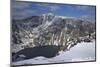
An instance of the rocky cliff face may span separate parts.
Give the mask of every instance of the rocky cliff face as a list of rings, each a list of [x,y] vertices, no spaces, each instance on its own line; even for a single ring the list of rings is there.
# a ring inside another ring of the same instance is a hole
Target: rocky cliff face
[[[57,16],[51,13],[47,13],[49,14],[44,14],[41,16],[32,16],[32,17],[20,20],[17,20],[13,19],[12,22],[12,52],[16,52],[22,49],[29,47],[41,46],[48,45],[66,45],[67,48],[68,47],[69,43],[74,43],[72,42],[76,43],[76,42],[81,40],[88,39],[90,40],[95,39],[95,23],[92,23],[88,21],[75,18],[70,18],[61,16]],[[61,50],[66,49],[65,46],[61,48],[63,49]]]

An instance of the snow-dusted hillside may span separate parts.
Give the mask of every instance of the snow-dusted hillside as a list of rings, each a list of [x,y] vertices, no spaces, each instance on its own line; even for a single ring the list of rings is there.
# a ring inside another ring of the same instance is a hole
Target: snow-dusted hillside
[[[69,51],[59,52],[61,53],[57,56],[52,58],[47,59],[49,58],[42,57],[42,56],[27,60],[15,62],[12,63],[12,65],[18,65],[31,64],[41,64],[52,63],[56,63],[69,62],[73,62],[86,61],[95,61],[95,41],[91,42],[84,42],[78,43],[76,46],[72,47]]]
[[[16,52],[22,49],[29,47],[41,46],[42,44],[42,46],[47,45],[55,45],[55,41],[56,43],[56,45],[61,45],[66,44],[66,43],[69,39],[70,41],[72,40],[76,42],[76,40],[77,40],[81,37],[85,38],[86,35],[87,36],[89,37],[86,37],[89,41],[90,40],[95,39],[95,34],[92,37],[91,34],[95,33],[95,27],[95,23],[92,23],[85,20],[83,20],[76,18],[61,16],[55,16],[57,15],[50,13],[46,13],[48,14],[44,14],[40,16],[34,16],[24,19],[17,20],[13,19],[12,22],[12,43],[11,41],[12,48],[12,52]]]

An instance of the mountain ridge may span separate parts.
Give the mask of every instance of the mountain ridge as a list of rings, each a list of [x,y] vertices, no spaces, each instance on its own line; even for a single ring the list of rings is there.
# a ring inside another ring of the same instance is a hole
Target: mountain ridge
[[[88,21],[74,18],[71,18],[59,16],[53,15],[55,14],[47,13],[49,14],[44,14],[40,16],[33,16],[26,19],[20,20],[12,20],[12,46],[15,45],[19,45],[27,47],[33,47],[43,45],[49,45],[51,43],[52,45],[55,41],[59,42],[60,46],[61,45],[63,44],[62,40],[66,40],[65,41],[69,38],[70,40],[72,39],[76,40],[75,41],[81,37],[84,37],[89,35],[89,36],[93,33],[95,33],[95,23],[92,23]],[[66,37],[65,38],[65,39],[62,38]]]

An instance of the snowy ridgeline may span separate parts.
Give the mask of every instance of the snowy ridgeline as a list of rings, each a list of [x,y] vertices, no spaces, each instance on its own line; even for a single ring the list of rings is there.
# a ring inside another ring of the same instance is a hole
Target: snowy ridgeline
[[[42,56],[31,59],[25,60],[24,61],[12,62],[12,65],[22,65],[26,64],[24,65],[29,64],[40,64],[53,63],[57,63],[68,62],[72,62],[85,61],[95,61],[95,41],[91,42],[83,42],[79,43],[68,51],[63,52],[59,52],[61,53],[57,56],[52,58],[48,58],[42,57]]]
[[[40,16],[34,16],[23,19],[17,20],[13,19],[12,24],[12,46],[11,44],[12,48],[12,52],[15,53],[25,48],[40,46],[49,45],[68,45],[70,42],[71,40],[71,44],[74,40],[77,44],[77,41],[82,40],[86,41],[90,41],[94,39],[95,39],[95,23],[92,23],[88,21],[80,19],[70,17],[58,16],[54,14],[50,13],[45,13],[47,14],[44,14]],[[70,49],[70,46],[69,47]]]

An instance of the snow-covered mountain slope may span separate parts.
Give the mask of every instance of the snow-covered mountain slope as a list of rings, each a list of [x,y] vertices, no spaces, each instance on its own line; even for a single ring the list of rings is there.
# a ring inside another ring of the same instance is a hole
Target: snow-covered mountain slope
[[[58,16],[55,15],[51,13],[46,13],[48,14],[44,14],[40,16],[33,16],[25,19],[19,20],[17,20],[13,19],[12,22],[12,49],[13,49],[15,50],[11,52],[15,52],[22,49],[16,49],[16,45],[18,48],[18,46],[22,48],[23,49],[29,47],[41,46],[46,45],[55,45],[54,43],[57,42],[56,45],[62,45],[64,44],[68,45],[69,44],[65,42],[71,41],[72,43],[80,40],[80,36],[82,40],[87,39],[88,41],[92,39],[95,39],[95,34],[91,36],[91,34],[95,33],[95,23],[88,22],[88,21],[75,18],[68,17]]]

